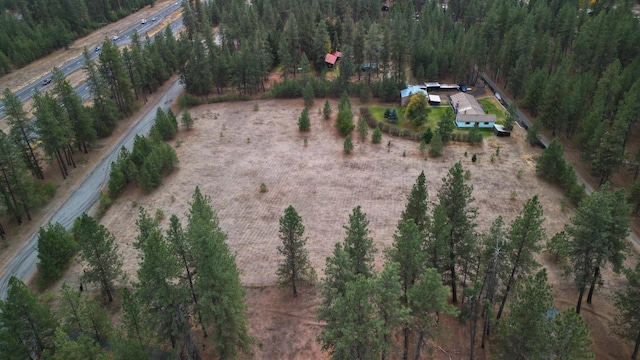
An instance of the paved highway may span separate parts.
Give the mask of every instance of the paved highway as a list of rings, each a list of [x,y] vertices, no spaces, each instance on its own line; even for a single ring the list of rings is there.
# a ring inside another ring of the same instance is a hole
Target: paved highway
[[[173,100],[177,98],[183,90],[183,85],[176,79],[164,95],[139,119],[136,124],[105,152],[103,156],[85,176],[76,188],[72,190],[71,194],[54,214],[46,218],[41,219],[41,226],[45,226],[49,222],[53,223],[58,222],[67,228],[71,228],[75,219],[83,213],[88,211],[98,199],[100,190],[108,181],[111,163],[116,160],[120,149],[123,145],[130,150],[132,149],[135,135],[147,135],[154,122],[157,107],[167,111]],[[5,300],[9,277],[13,276],[25,281],[35,272],[37,261],[37,245],[38,229],[29,235],[29,239],[23,246],[5,269],[0,276],[0,298]]]
[[[158,26],[164,18],[173,13],[180,10],[179,2],[169,6],[153,15],[156,20],[147,19],[146,25],[139,23],[116,35],[120,38],[114,42],[119,46],[129,45],[131,41],[130,37],[135,29],[143,36],[147,32],[152,30]],[[44,86],[44,80],[50,78],[51,74],[47,73],[40,78],[20,89],[15,92],[23,103],[30,99],[36,89],[44,90],[53,85],[50,83]],[[81,69],[84,64],[84,58],[81,56],[71,60],[60,66],[60,68],[64,73],[67,76]],[[82,84],[76,88],[76,92],[85,100],[89,98],[88,89]],[[182,17],[169,25],[175,33],[182,27]],[[95,47],[90,49],[91,59],[96,59],[99,55],[99,51],[95,51]],[[4,105],[0,101],[0,118],[4,117]],[[94,45],[101,46],[101,43]]]
[[[108,182],[111,163],[116,160],[120,149],[123,145],[130,150],[132,149],[135,135],[147,135],[154,121],[157,108],[161,107],[165,112],[184,89],[179,80],[175,80],[164,94],[137,122],[127,133],[123,134],[119,140],[110,148],[106,150],[102,157],[84,177],[57,211],[45,218],[40,219],[40,228],[48,223],[58,222],[67,228],[71,228],[75,219],[83,213],[88,211],[99,198],[100,189]],[[37,261],[37,244],[38,230],[36,230],[28,236],[28,241],[17,251],[15,256],[5,269],[0,273],[0,299],[5,299],[9,278],[14,276],[26,282],[35,272]],[[161,22],[161,16],[164,17],[180,8],[176,3],[157,13],[155,22],[148,19],[147,23],[135,26],[122,33],[117,41],[118,46],[130,44],[130,35],[136,28],[141,34],[151,29]],[[41,85],[46,76],[20,90],[18,94],[23,102],[29,99],[36,87]],[[81,69],[83,61],[82,56],[64,64],[61,68],[67,75]],[[87,85],[83,83],[75,88],[76,92],[86,101],[91,95]],[[180,18],[169,24],[176,35],[183,25],[182,18]],[[97,58],[98,52],[92,50],[92,59]],[[2,117],[2,106],[0,102],[0,117]]]

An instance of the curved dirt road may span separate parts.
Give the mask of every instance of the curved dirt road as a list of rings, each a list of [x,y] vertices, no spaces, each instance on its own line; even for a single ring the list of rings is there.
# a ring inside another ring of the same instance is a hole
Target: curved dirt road
[[[88,211],[99,198],[100,189],[107,183],[111,164],[117,157],[119,150],[122,146],[132,150],[135,135],[147,135],[154,121],[156,110],[160,106],[165,112],[182,91],[183,87],[179,80],[175,80],[166,91],[146,113],[142,114],[137,122],[116,142],[108,149],[85,176],[53,215],[41,219],[40,226],[44,226],[49,222],[53,223],[57,222],[68,228],[72,226],[75,219],[83,213]],[[0,276],[0,298],[5,300],[9,277],[14,276],[26,282],[36,270],[37,258],[37,230],[30,235],[28,240],[16,254]]]

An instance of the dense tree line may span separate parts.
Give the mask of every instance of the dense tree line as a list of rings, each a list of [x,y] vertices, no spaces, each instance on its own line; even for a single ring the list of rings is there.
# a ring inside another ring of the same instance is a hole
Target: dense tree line
[[[47,55],[60,48],[67,48],[76,39],[82,37],[107,24],[118,20],[147,5],[154,5],[156,0],[128,0],[112,1],[90,0],[54,0],[50,1],[32,0],[1,0],[0,5],[0,76],[9,73],[14,68],[18,68]]]
[[[365,100],[372,94],[384,101],[396,101],[409,76],[413,83],[451,77],[456,83],[475,84],[482,72],[503,83],[516,100],[554,134],[576,139],[593,176],[602,184],[623,166],[625,157],[635,159],[635,154],[626,154],[629,136],[637,122],[640,101],[640,24],[630,11],[631,1],[599,1],[593,4],[573,0],[516,2],[500,0],[453,1],[444,10],[437,1],[394,1],[389,12],[381,12],[379,2],[368,0],[316,0],[304,8],[289,0],[258,0],[250,5],[237,1],[186,2],[185,23],[190,41],[189,58],[180,72],[188,92],[196,95],[220,93],[226,88],[249,94],[264,90],[264,79],[273,68],[279,69],[284,79],[271,90],[274,96],[299,97],[307,84],[311,82],[316,97],[328,96],[339,97],[344,90]],[[309,77],[314,73],[320,75],[325,71],[324,57],[327,52],[340,50],[344,55],[338,63],[338,76],[328,80]],[[365,77],[366,83],[351,83],[350,76]],[[218,32],[215,39],[210,29],[217,24]]]
[[[152,353],[159,349],[170,353],[177,358],[201,359],[201,344],[196,344],[192,327],[200,325],[204,338],[212,339],[218,357],[228,359],[237,358],[239,353],[249,349],[252,341],[247,332],[246,306],[235,258],[226,241],[227,235],[221,228],[209,198],[196,189],[192,197],[184,228],[176,214],[171,216],[168,230],[161,229],[158,218],[151,218],[144,208],[140,208],[137,223],[139,233],[133,244],[139,252],[140,262],[136,281],[129,287],[122,269],[122,257],[112,234],[92,217],[85,214],[78,218],[69,232],[57,223],[41,230],[39,248],[44,256],[40,260],[40,270],[56,276],[77,248],[85,269],[77,289],[63,283],[54,308],[51,302],[40,299],[22,282],[13,276],[10,280],[6,299],[0,302],[0,357],[10,359],[36,358],[41,359],[86,359],[123,358],[152,359]],[[116,296],[122,298],[122,319],[116,324],[100,300],[87,295],[89,285],[96,286],[110,303]]]

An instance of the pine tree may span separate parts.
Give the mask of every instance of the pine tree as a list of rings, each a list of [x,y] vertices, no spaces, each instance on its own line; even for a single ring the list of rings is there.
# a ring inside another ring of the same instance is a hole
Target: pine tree
[[[354,146],[350,135],[347,135],[343,144],[344,153],[349,154],[353,151]]]
[[[541,250],[542,244],[546,237],[545,230],[543,226],[544,219],[542,207],[536,195],[528,200],[520,214],[512,221],[509,231],[508,240],[504,248],[510,268],[510,273],[505,283],[506,288],[501,303],[500,308],[497,314],[497,319],[500,319],[508,296],[512,285],[520,279],[527,275],[540,266],[533,256]]]
[[[436,269],[429,268],[418,276],[415,284],[409,291],[408,295],[413,316],[413,323],[418,332],[418,338],[415,353],[416,358],[420,358],[420,350],[424,346],[424,342],[435,335],[435,330],[438,326],[438,322],[439,314],[444,313],[454,315],[458,312],[457,308],[449,305],[447,301],[450,291],[442,282],[441,276]]]
[[[565,225],[565,231],[570,238],[568,249],[568,256],[572,267],[566,270],[573,275],[575,284],[579,291],[579,296],[576,311],[580,313],[583,296],[587,286],[590,286],[586,303],[591,303],[592,298],[595,287],[601,280],[600,268],[608,263],[612,264],[614,272],[619,272],[622,268],[625,257],[625,249],[627,245],[625,239],[628,234],[630,225],[629,210],[625,202],[624,189],[619,189],[612,192],[607,182],[599,191],[592,193],[582,200],[570,224]]]
[[[442,155],[443,148],[443,144],[442,137],[439,131],[436,131],[436,132],[431,140],[429,147],[429,154],[433,157],[437,157]]]
[[[438,127],[436,133],[440,134],[442,142],[446,142],[450,140],[454,130],[455,125],[454,122],[455,117],[452,110],[448,108],[445,113],[442,117],[438,122]]]
[[[226,242],[227,235],[220,228],[217,216],[211,207],[211,202],[209,198],[201,193],[197,186],[190,204],[190,208],[185,236],[193,244],[194,254],[198,254],[195,261],[197,271],[195,277],[194,288],[199,297],[199,305],[204,323],[213,327],[213,338],[216,345],[217,355],[221,358],[232,358],[237,356],[238,351],[248,350],[251,340],[247,332],[247,319],[244,289],[240,281],[240,272],[235,261],[235,257]]]
[[[376,309],[373,302],[373,298],[375,291],[372,287],[372,283],[362,275],[357,275],[354,280],[346,283],[343,295],[336,298],[331,308],[331,315],[327,320],[327,325],[321,332],[318,338],[322,345],[322,349],[329,352],[334,359],[372,359],[378,357],[384,345],[379,335],[383,332],[381,319],[376,316]]]
[[[557,138],[554,138],[547,148],[541,153],[536,162],[536,173],[545,177],[549,181],[557,182],[561,177],[565,168],[565,163],[563,153],[563,147]]]
[[[37,157],[32,146],[29,136],[36,131],[23,108],[22,102],[17,95],[12,92],[9,88],[5,88],[2,95],[2,101],[4,108],[4,113],[8,118],[8,122],[11,129],[10,133],[15,142],[19,144],[24,153],[24,157],[27,165],[36,178],[41,179],[45,179]]]
[[[279,237],[282,241],[282,245],[277,248],[278,252],[284,257],[283,261],[278,265],[277,275],[280,283],[292,286],[293,295],[297,297],[297,284],[301,281],[313,281],[315,273],[308,259],[308,254],[305,245],[308,238],[304,238],[304,226],[301,218],[291,205],[285,209],[285,214],[280,219]]]
[[[426,235],[429,228],[430,222],[428,214],[428,193],[426,185],[426,178],[423,170],[416,180],[408,197],[406,207],[401,216],[401,222],[412,221],[416,224],[420,232]]]
[[[148,217],[145,208],[140,208],[139,217],[136,223],[139,231],[134,247],[140,251],[141,262],[137,274],[138,282],[134,284],[144,312],[149,315],[146,319],[149,328],[153,330],[153,337],[170,342],[172,350],[182,354],[184,344],[191,344],[190,337],[190,328],[187,316],[187,310],[190,300],[186,289],[175,282],[179,274],[180,266],[169,245],[158,226],[157,222]]]
[[[367,137],[368,133],[368,126],[364,118],[360,117],[359,116],[357,124],[358,134],[360,141],[364,141]]]
[[[408,220],[399,222],[394,238],[393,246],[387,250],[386,256],[389,261],[399,263],[399,274],[402,292],[401,300],[404,306],[411,307],[409,293],[420,275],[425,270],[425,259],[421,250],[426,236],[421,232],[413,220]],[[403,358],[407,358],[408,355],[411,330],[407,323],[404,327],[404,354]]]
[[[496,359],[506,359],[529,358],[545,352],[548,344],[550,334],[546,325],[549,312],[553,310],[553,300],[551,292],[551,286],[547,284],[546,270],[542,269],[534,276],[529,276],[516,287],[513,300],[509,303],[508,310],[509,316],[499,322],[495,335],[496,343],[494,349]]]
[[[115,289],[115,282],[124,277],[124,273],[122,269],[122,259],[118,252],[118,246],[113,235],[107,228],[100,224],[92,217],[85,213],[74,221],[73,234],[77,243],[82,260],[85,261],[88,267],[81,278],[81,282],[98,283],[103,294],[107,296],[109,302],[113,302],[113,296]]]
[[[38,262],[39,277],[41,282],[57,279],[61,274],[63,269],[76,252],[77,245],[71,233],[59,223],[55,223],[39,229],[38,234]]]
[[[370,235],[370,231],[368,228],[369,222],[366,216],[366,213],[362,212],[361,207],[357,206],[349,216],[349,222],[348,226],[342,226],[346,231],[346,235],[344,241],[344,250],[349,256],[352,267],[352,271],[355,276],[361,274],[368,278],[373,275],[373,267],[374,255],[377,251],[374,244],[373,239]]]
[[[74,136],[74,141],[79,150],[82,148],[87,154],[87,145],[91,145],[95,142],[97,135],[92,119],[88,110],[83,105],[82,99],[74,90],[68,81],[67,81],[63,72],[56,67],[52,72],[52,77],[54,85],[54,91],[67,114]]]
[[[323,111],[323,117],[325,120],[329,120],[332,114],[332,109],[327,99],[324,104]]]
[[[376,127],[372,133],[372,140],[371,138],[372,143],[377,144],[381,142],[382,134],[380,129],[378,128],[380,127]]]
[[[186,109],[184,109],[182,114],[181,121],[182,125],[188,130],[191,130],[193,127],[194,122],[192,117],[191,116],[190,112]]]
[[[6,297],[4,301],[0,300],[0,354],[3,358],[14,359],[39,358],[46,352],[55,352],[54,332],[58,325],[56,320],[47,305],[41,304],[36,297],[23,282],[13,276],[9,279]]]
[[[299,131],[308,131],[310,130],[310,126],[309,109],[305,107],[302,112],[298,120],[298,123]]]
[[[345,93],[341,99],[341,101],[339,105],[339,109],[336,121],[336,126],[339,132],[344,135],[348,135],[354,130],[355,126],[353,123],[353,114],[351,110],[350,102],[348,97]]]
[[[133,110],[133,96],[131,93],[131,85],[125,69],[121,54],[117,46],[108,41],[104,41],[99,57],[99,70],[100,74],[104,80],[109,93],[109,97],[114,101],[121,114],[130,114]]]
[[[457,293],[458,271],[460,267],[473,251],[474,239],[473,232],[476,225],[474,221],[477,214],[477,209],[470,206],[474,199],[472,195],[473,187],[469,185],[465,184],[463,168],[459,161],[449,171],[447,177],[443,178],[443,185],[438,194],[439,204],[445,209],[446,217],[451,227],[450,233],[448,237],[449,243],[447,246],[450,281],[452,292],[452,301],[457,304]]]
[[[555,359],[593,359],[596,355],[589,349],[593,342],[590,337],[589,325],[584,320],[581,315],[577,314],[573,306],[563,310],[554,316],[549,327],[548,334],[550,334],[549,338],[548,353]]]
[[[614,334],[624,339],[629,340],[634,342],[634,349],[630,359],[637,360],[640,347],[640,314],[638,310],[640,307],[640,264],[639,262],[633,270],[629,269],[625,271],[627,282],[626,288],[617,292],[614,297],[615,299],[615,305],[618,310],[611,327]]]
[[[410,321],[410,309],[404,306],[401,299],[402,294],[399,264],[392,262],[386,261],[381,272],[371,278],[374,288],[374,301],[377,308],[377,316],[382,322],[381,334],[382,340],[382,351],[381,358],[384,359],[388,358],[394,345],[393,339],[393,335],[401,325]]]

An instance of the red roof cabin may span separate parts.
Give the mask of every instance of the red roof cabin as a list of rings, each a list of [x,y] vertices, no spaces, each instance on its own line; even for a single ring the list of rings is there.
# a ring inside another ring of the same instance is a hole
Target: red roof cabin
[[[337,51],[330,53],[326,54],[325,58],[325,62],[328,68],[333,68],[336,66],[335,65],[342,55],[342,53],[338,51]]]

